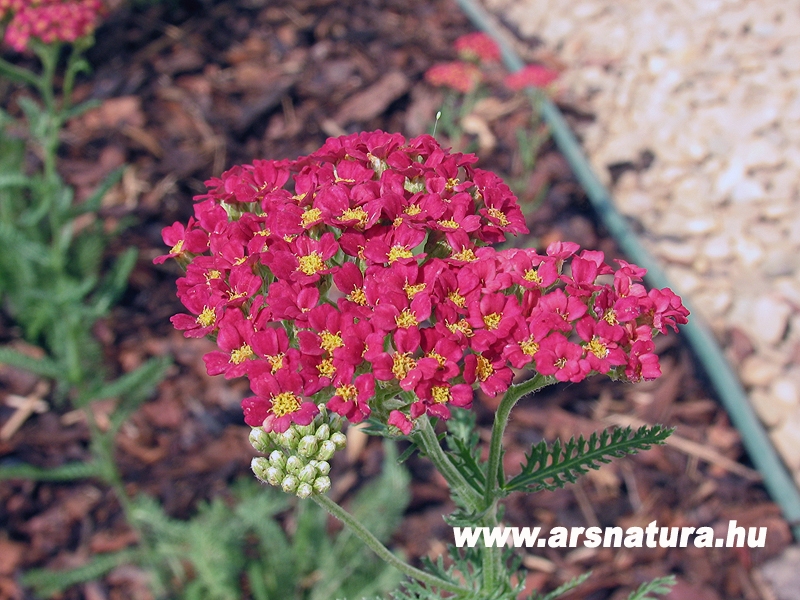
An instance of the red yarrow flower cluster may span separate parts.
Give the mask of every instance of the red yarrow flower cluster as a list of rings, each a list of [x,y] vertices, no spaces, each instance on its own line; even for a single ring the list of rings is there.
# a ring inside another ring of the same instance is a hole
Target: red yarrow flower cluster
[[[499,61],[501,57],[500,49],[494,40],[488,34],[481,32],[473,32],[459,37],[454,41],[454,46],[460,57],[469,61],[489,63]]]
[[[527,87],[545,88],[556,80],[559,76],[559,72],[541,65],[528,65],[517,71],[506,76],[503,83],[511,90],[521,90]]]
[[[516,369],[530,369],[559,381],[577,382],[596,372],[632,381],[657,377],[660,373],[652,337],[685,322],[688,312],[671,290],[646,290],[641,283],[643,270],[622,261],[614,271],[599,252],[583,250],[573,243],[553,243],[542,254],[532,249],[496,250],[488,245],[528,231],[514,194],[496,175],[475,167],[476,156],[445,151],[428,134],[407,141],[403,136],[376,131],[329,139],[318,152],[290,161],[260,161],[236,167],[205,183],[209,192],[195,198],[195,215],[186,226],[177,223],[162,232],[169,251],[155,263],[172,256],[188,266],[178,282],[178,295],[189,314],[176,315],[171,321],[189,338],[212,334],[220,349],[205,356],[208,373],[248,377],[253,394],[242,402],[247,424],[282,433],[293,423],[309,424],[322,404],[354,423],[373,416],[409,434],[420,415],[448,418],[452,407],[470,408],[475,388],[493,397],[506,392]]]
[[[47,44],[58,42],[73,42],[94,32],[100,14],[104,12],[103,0],[0,0],[0,20],[8,14],[12,15],[5,32],[5,43],[20,52],[26,48],[30,39],[35,38]]]
[[[425,72],[424,77],[425,81],[437,87],[445,87],[464,94],[468,93],[475,89],[482,80],[482,74],[480,70],[476,65],[469,62],[457,61],[440,63],[431,67]]]

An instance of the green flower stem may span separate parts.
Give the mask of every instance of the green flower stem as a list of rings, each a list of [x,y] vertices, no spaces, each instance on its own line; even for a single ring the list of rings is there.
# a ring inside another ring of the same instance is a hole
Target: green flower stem
[[[502,457],[502,442],[505,429],[512,409],[523,396],[554,382],[553,378],[538,374],[522,383],[511,386],[504,396],[496,412],[491,437],[486,480],[486,487],[484,493],[484,502],[488,509],[482,520],[482,526],[493,527],[497,526],[497,505],[500,494],[500,487],[506,483],[499,481],[500,466]],[[507,581],[507,576],[504,572],[502,561],[503,548],[491,546],[483,549],[483,590],[488,593],[492,592]]]
[[[429,458],[448,483],[451,489],[464,504],[468,510],[474,513],[481,513],[485,508],[478,492],[470,485],[443,451],[427,415],[423,415],[417,421],[419,428],[416,440]]]
[[[538,390],[547,385],[555,383],[555,378],[536,374],[531,378],[521,383],[513,385],[506,392],[496,412],[491,436],[486,483],[484,498],[487,505],[496,500],[498,496],[500,466],[502,455],[502,440],[511,410],[520,399],[527,394]]]
[[[432,587],[458,595],[469,594],[470,590],[449,582],[427,573],[410,565],[396,556],[353,516],[325,495],[314,494],[310,497],[329,513],[343,523],[386,563],[394,567],[407,576]]]

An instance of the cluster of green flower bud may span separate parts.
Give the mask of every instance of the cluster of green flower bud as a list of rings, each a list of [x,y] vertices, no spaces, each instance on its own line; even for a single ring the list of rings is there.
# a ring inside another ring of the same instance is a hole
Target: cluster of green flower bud
[[[306,498],[314,494],[325,494],[332,486],[328,476],[331,467],[329,461],[336,451],[345,448],[346,437],[341,431],[342,418],[335,414],[329,414],[324,404],[320,404],[319,413],[311,423],[305,426],[293,424],[283,433],[266,432],[261,428],[252,428],[249,441],[256,450],[268,455],[267,457],[255,457],[251,463],[251,468],[258,479],[296,495],[301,498]]]

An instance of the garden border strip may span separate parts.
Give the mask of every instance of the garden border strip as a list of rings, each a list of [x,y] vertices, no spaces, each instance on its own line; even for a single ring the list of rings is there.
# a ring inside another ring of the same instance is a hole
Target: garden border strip
[[[800,541],[800,491],[777,453],[748,400],[746,392],[704,320],[684,297],[682,302],[692,312],[692,317],[682,330],[729,415],[733,424],[741,434],[744,445],[753,463],[763,476],[766,489],[781,509],[793,532],[795,539]],[[632,261],[647,269],[646,281],[654,287],[671,287],[667,276],[656,260],[637,239],[636,235],[615,207],[610,194],[594,172],[578,142],[557,106],[540,91],[528,87],[528,93],[549,128],[553,138],[588,197],[594,209],[609,232]],[[492,16],[475,0],[457,0],[460,7],[474,25],[492,37],[499,46],[505,66],[512,72],[522,69],[524,64],[505,38],[504,32],[496,25]]]

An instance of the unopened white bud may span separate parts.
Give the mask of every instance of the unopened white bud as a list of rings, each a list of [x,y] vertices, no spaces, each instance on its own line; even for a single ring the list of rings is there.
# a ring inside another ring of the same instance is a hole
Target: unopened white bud
[[[251,461],[251,468],[254,473],[259,480],[266,481],[266,472],[270,465],[267,459],[263,457],[254,457]]]
[[[285,470],[289,473],[297,473],[305,464],[303,460],[299,456],[292,455],[287,458],[286,463]]]
[[[286,462],[286,457],[283,452],[279,450],[275,450],[270,453],[269,458],[269,462],[272,466],[277,467],[282,469],[285,468]]]
[[[323,441],[329,439],[331,432],[330,426],[326,423],[324,423],[318,427],[315,433],[315,436],[318,440]]]
[[[330,440],[335,444],[337,450],[340,450],[344,448],[346,444],[346,437],[343,433],[339,432],[335,432],[330,436]]]
[[[317,470],[314,466],[310,465],[306,465],[299,471],[297,475],[298,479],[302,482],[308,483],[312,483],[318,474]]]
[[[249,440],[254,449],[260,452],[266,453],[269,450],[270,444],[269,436],[260,428],[252,428],[249,436]]]
[[[297,488],[296,494],[299,498],[304,499],[310,497],[313,493],[313,489],[311,484],[305,482],[300,484]]]
[[[313,490],[319,494],[324,494],[328,492],[331,487],[331,483],[330,479],[326,476],[321,476],[316,479],[313,484]]]
[[[290,428],[286,430],[286,431],[279,435],[279,443],[284,446],[291,449],[295,449],[300,436],[298,434],[294,429]]]
[[[313,456],[316,452],[318,447],[318,439],[313,435],[305,435],[299,442],[297,448],[298,453],[305,457],[309,457]]]
[[[334,442],[330,440],[324,440],[320,445],[320,447],[317,453],[316,458],[321,461],[326,461],[330,460],[336,451],[336,446]]]
[[[297,478],[292,475],[288,475],[284,477],[281,483],[281,487],[285,493],[294,493],[298,486],[298,482]]]
[[[330,463],[326,461],[320,461],[315,465],[316,469],[320,475],[329,475],[331,468]]]
[[[280,468],[271,466],[266,469],[266,480],[269,484],[278,487],[281,483],[282,479],[284,478],[285,474]]]

